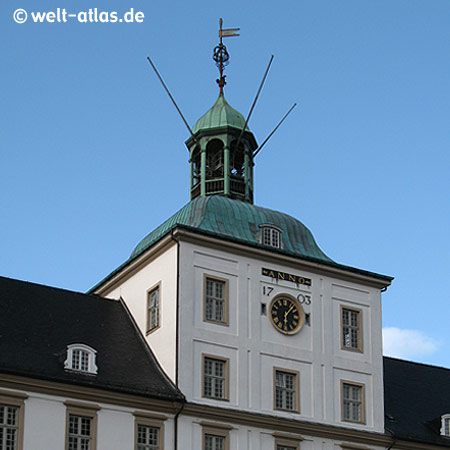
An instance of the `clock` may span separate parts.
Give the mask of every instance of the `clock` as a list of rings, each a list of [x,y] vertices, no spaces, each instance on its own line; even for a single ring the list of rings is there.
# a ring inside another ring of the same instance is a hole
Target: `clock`
[[[280,294],[273,299],[270,305],[270,320],[273,326],[280,332],[286,334],[295,334],[301,329],[304,323],[305,315],[304,311],[297,299],[287,294]]]

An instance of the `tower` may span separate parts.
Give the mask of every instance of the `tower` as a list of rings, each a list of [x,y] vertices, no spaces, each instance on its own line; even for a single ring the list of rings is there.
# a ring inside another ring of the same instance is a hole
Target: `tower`
[[[360,448],[369,443],[372,448],[383,448],[384,415],[381,334],[381,293],[393,278],[336,263],[321,250],[309,229],[298,220],[284,213],[253,205],[253,157],[257,144],[242,115],[228,104],[223,93],[225,82],[223,69],[228,54],[221,41],[215,53],[219,68],[219,97],[211,109],[198,120],[186,144],[190,152],[191,201],[145,237],[136,247],[128,260],[92,289],[98,294],[124,300],[165,371],[187,398],[187,403],[180,418],[179,430],[184,449],[204,448],[210,450],[253,448],[287,450],[308,449]]]

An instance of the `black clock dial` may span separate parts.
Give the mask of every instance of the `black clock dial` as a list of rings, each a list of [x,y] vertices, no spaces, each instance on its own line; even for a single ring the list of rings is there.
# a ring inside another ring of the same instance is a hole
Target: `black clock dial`
[[[278,331],[287,334],[291,334],[297,332],[303,324],[304,314],[302,307],[295,299],[287,296],[278,296],[272,301],[270,309],[270,317],[272,323]]]

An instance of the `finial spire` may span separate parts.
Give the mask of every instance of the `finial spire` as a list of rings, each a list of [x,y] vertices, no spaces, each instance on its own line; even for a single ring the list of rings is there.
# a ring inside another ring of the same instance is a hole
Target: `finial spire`
[[[225,78],[227,76],[223,74],[224,68],[229,62],[229,54],[226,47],[223,43],[223,37],[239,36],[239,33],[236,33],[240,30],[239,28],[227,29],[222,28],[223,24],[223,20],[221,17],[219,20],[219,36],[220,40],[219,45],[214,48],[213,58],[219,70],[220,77],[215,81],[218,83],[220,91],[220,95],[223,95],[223,89],[226,84]]]

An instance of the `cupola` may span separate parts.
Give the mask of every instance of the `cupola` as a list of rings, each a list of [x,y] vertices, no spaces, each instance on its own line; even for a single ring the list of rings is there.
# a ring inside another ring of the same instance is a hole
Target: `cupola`
[[[229,55],[226,47],[223,43],[223,37],[236,36],[239,29],[222,30],[222,19],[220,19],[219,44],[214,48],[213,58],[219,70],[220,77],[217,81],[219,88],[219,97],[210,110],[199,119],[192,130],[192,135],[186,142],[190,155],[190,199],[212,195],[218,195],[253,203],[253,156],[257,146],[256,140],[250,131],[242,114],[237,111],[229,105],[225,98],[223,89],[226,84],[224,70],[229,61]]]
[[[221,93],[211,109],[198,120],[193,129],[193,135],[185,142],[190,152],[190,187],[191,199],[201,196],[214,195],[220,195],[253,203],[253,153],[257,147],[256,140],[246,125],[244,117],[228,104],[223,93]]]

